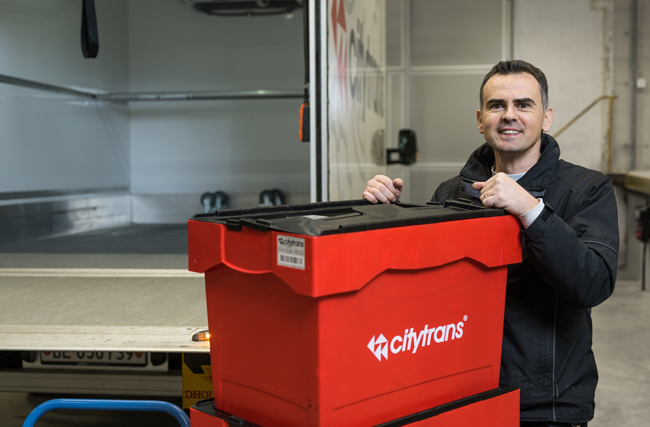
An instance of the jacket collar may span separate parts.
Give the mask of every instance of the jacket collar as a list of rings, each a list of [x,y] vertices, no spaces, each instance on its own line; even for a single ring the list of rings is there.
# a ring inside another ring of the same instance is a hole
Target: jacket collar
[[[520,185],[535,197],[541,197],[551,181],[560,156],[560,148],[556,141],[549,134],[543,134],[541,145],[541,155],[538,161],[518,182]],[[468,161],[461,171],[460,176],[463,189],[465,193],[475,197],[481,193],[472,189],[471,184],[474,182],[482,182],[488,180],[491,176],[491,168],[495,161],[493,149],[486,143],[472,153]]]

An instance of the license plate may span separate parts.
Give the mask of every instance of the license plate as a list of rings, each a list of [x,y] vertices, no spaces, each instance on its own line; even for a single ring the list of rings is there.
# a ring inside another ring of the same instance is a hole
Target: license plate
[[[106,352],[98,351],[94,352],[88,351],[41,351],[41,364],[59,365],[63,364],[72,365],[87,365],[110,366],[146,366],[147,362],[147,353],[143,352]]]

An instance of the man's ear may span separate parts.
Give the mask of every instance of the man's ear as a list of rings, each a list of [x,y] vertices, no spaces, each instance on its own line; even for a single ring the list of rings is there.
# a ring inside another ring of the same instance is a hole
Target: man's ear
[[[480,134],[483,134],[484,128],[482,122],[481,110],[477,110],[476,114],[477,116],[478,129]]]
[[[543,129],[544,132],[548,132],[550,129],[552,125],[553,119],[553,112],[552,108],[547,108],[544,114]]]

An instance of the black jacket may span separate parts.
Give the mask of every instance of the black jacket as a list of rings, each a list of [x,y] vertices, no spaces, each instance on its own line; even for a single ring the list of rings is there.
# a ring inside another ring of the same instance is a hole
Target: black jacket
[[[530,227],[522,231],[523,263],[509,266],[508,275],[500,383],[521,388],[521,419],[566,422],[585,422],[593,419],[595,391],[598,375],[591,346],[592,336],[591,308],[601,303],[612,294],[615,282],[619,240],[616,204],[611,180],[603,174],[560,160],[560,147],[552,137],[544,134],[541,146],[541,159],[517,182],[529,193],[544,200],[546,207]],[[486,143],[473,153],[459,176],[440,184],[431,201],[465,198],[479,204],[479,192],[471,188],[472,182],[489,180],[494,159],[493,150]]]

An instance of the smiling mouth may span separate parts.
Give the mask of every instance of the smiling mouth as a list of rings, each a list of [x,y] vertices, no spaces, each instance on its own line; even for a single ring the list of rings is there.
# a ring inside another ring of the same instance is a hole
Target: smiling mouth
[[[499,133],[505,135],[517,135],[521,133],[521,131],[517,130],[500,130]]]

